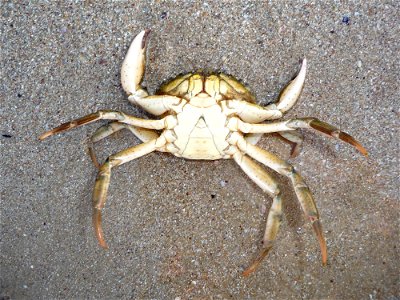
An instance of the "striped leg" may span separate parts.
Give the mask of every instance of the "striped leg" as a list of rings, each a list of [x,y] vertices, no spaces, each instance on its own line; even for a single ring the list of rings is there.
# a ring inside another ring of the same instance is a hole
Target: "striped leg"
[[[302,146],[303,140],[303,136],[300,132],[296,131],[285,131],[283,132],[276,132],[277,136],[285,142],[290,144],[292,147],[290,157],[294,158],[295,157],[300,153]],[[261,138],[263,134],[261,133],[250,133],[245,135],[245,140],[250,143],[254,145],[258,143]]]
[[[272,248],[277,235],[282,218],[282,207],[281,194],[275,179],[273,178],[256,163],[251,159],[240,152],[237,152],[233,157],[235,161],[250,178],[264,191],[273,197],[273,202],[268,214],[262,249],[256,260],[243,272],[244,277],[253,273]]]
[[[112,168],[123,164],[157,150],[157,148],[165,144],[165,139],[159,138],[161,139],[154,140],[132,147],[110,156],[100,168],[98,174],[95,184],[93,195],[93,222],[96,236],[101,247],[108,248],[108,247],[105,241],[103,231],[101,225],[101,211],[105,205],[107,193],[110,182],[111,172]]]
[[[237,145],[239,149],[264,165],[289,178],[291,181],[300,204],[307,218],[311,223],[320,245],[323,266],[327,263],[327,251],[326,242],[323,235],[322,226],[319,218],[319,214],[312,195],[308,187],[300,175],[296,171],[293,166],[271,153],[265,150],[246,142],[243,138],[238,140]]]
[[[299,155],[300,152],[302,148],[303,139],[304,139],[302,134],[298,131],[284,131],[282,132],[277,132],[278,137],[279,137],[284,141],[287,143],[291,144],[292,147],[290,157],[293,158]]]
[[[151,140],[159,138],[159,134],[153,130],[149,129],[146,129],[118,122],[119,121],[115,121],[104,125],[97,129],[95,133],[91,136],[89,146],[89,153],[92,160],[96,168],[100,168],[100,164],[98,162],[93,146],[93,144],[119,131],[123,129],[127,129],[143,142],[147,142]]]
[[[100,111],[93,113],[72,121],[64,123],[61,125],[41,135],[39,138],[41,140],[58,133],[66,131],[80,126],[94,122],[98,120],[111,120],[139,127],[150,129],[154,129],[158,130],[166,128],[168,122],[174,122],[173,116],[168,116],[162,119],[158,120],[141,119],[136,117],[130,116],[122,112],[106,110],[100,110]]]
[[[353,137],[348,134],[329,124],[319,120],[315,118],[305,118],[291,119],[286,121],[274,122],[267,124],[253,124],[244,122],[239,119],[234,120],[232,117],[232,126],[231,131],[236,129],[244,133],[273,133],[278,132],[293,131],[300,128],[313,129],[325,134],[329,136],[334,138],[339,139],[351,145],[356,148],[359,152],[366,156],[368,155],[367,150],[357,141]],[[237,122],[236,124],[233,122]]]

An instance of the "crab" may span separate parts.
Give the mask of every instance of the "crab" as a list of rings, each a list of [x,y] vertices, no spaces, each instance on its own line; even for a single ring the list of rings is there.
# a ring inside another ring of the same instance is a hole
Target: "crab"
[[[93,192],[93,223],[96,236],[101,247],[107,248],[102,228],[102,210],[105,206],[107,193],[113,168],[155,151],[166,152],[189,160],[208,160],[231,159],[265,192],[272,197],[272,204],[267,217],[266,227],[261,251],[248,268],[243,271],[243,276],[253,273],[270,251],[275,242],[282,218],[282,196],[277,182],[261,165],[289,178],[304,214],[311,224],[319,243],[323,266],[327,263],[327,248],[318,211],[310,190],[301,176],[291,164],[276,155],[261,148],[256,145],[263,134],[277,134],[286,141],[292,144],[292,157],[299,153],[303,138],[297,130],[302,128],[315,130],[329,136],[349,143],[367,157],[367,152],[363,146],[348,134],[331,125],[314,118],[296,118],[277,122],[287,111],[293,107],[300,95],[305,81],[307,61],[303,58],[300,70],[294,79],[284,88],[276,102],[265,106],[257,105],[253,94],[241,83],[233,77],[222,73],[211,74],[191,73],[179,76],[162,86],[155,95],[149,95],[141,85],[145,69],[146,46],[150,30],[144,30],[135,37],[122,64],[121,75],[121,82],[130,102],[139,106],[149,113],[161,117],[156,119],[146,119],[134,117],[119,111],[101,110],[61,125],[41,135],[40,140],[64,131],[100,120],[110,120],[108,124],[101,126],[92,136],[90,140],[94,143],[122,129],[127,129],[143,142],[108,157],[103,164],[99,164],[92,148],[89,148],[93,162],[99,168]]]

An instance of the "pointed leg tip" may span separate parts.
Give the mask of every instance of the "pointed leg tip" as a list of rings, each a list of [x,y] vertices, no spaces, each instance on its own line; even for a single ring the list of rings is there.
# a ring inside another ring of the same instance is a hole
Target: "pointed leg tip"
[[[247,269],[242,272],[242,274],[244,277],[248,277],[250,274],[254,272],[268,254],[272,247],[272,243],[268,242],[267,242],[263,244],[265,245],[269,245],[262,249],[258,256],[255,260]]]
[[[97,157],[92,146],[90,145],[89,144],[88,149],[89,155],[91,159],[93,164],[94,164],[95,168],[100,169],[100,165],[97,159]]]
[[[328,257],[326,245],[325,241],[324,240],[324,245],[325,246],[321,247],[322,265],[325,266],[327,265],[327,261]]]
[[[367,157],[368,157],[368,152],[358,141],[348,134],[344,132],[340,132],[339,134],[339,138],[348,143],[354,147],[363,155]]]
[[[42,141],[43,140],[50,136],[51,134],[51,132],[47,132],[43,133],[42,135],[40,135],[38,139]]]
[[[323,232],[321,223],[319,219],[313,221],[312,225],[314,229],[316,235],[319,242],[322,259],[322,264],[325,265],[327,264],[327,259],[328,255],[327,252],[327,248],[326,241],[323,235]]]
[[[346,140],[346,142],[347,142],[355,147],[360,153],[366,157],[368,157],[368,152],[360,143],[355,140],[353,141],[355,142],[350,142]]]
[[[309,124],[310,127],[330,136],[341,140],[351,145],[357,149],[360,153],[367,157],[368,157],[368,151],[355,139],[352,136],[345,132],[339,130],[331,125],[321,121],[317,119],[312,119],[310,123]]]
[[[93,223],[96,237],[100,246],[104,249],[108,249],[108,246],[104,238],[104,235],[101,224],[101,210],[96,208],[94,209],[93,218]]]
[[[246,270],[242,272],[242,276],[244,277],[248,277],[249,275],[255,271],[256,270],[254,270],[250,268],[246,269]]]
[[[248,277],[251,274],[256,270],[260,263],[259,257],[258,259],[257,257],[256,261],[255,261],[247,268],[242,272],[242,276],[244,277]]]
[[[106,242],[103,240],[104,241],[99,241],[100,246],[105,250],[108,250],[109,248]]]
[[[103,236],[103,233],[101,229],[99,230],[96,229],[96,236],[99,244],[104,250],[108,250],[109,248]]]
[[[301,146],[299,144],[295,144],[292,148],[290,156],[290,158],[294,158],[298,156],[300,154],[301,150]]]
[[[358,145],[357,149],[360,153],[366,157],[370,156],[369,155],[368,151],[361,145]]]

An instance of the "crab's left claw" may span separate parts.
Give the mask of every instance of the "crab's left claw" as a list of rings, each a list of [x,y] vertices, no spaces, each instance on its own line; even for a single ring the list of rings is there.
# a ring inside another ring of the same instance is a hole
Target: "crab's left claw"
[[[141,98],[147,96],[147,92],[143,90],[140,84],[142,80],[145,68],[146,43],[148,35],[150,32],[150,30],[142,30],[134,39],[131,45],[123,62],[121,70],[121,80],[122,86],[125,91],[129,96],[129,100],[134,101],[135,98]]]

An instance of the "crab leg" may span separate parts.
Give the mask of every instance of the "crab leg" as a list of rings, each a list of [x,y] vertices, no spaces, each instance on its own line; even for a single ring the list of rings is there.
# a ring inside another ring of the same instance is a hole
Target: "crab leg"
[[[303,140],[303,136],[300,132],[296,131],[284,131],[282,132],[277,132],[278,136],[284,141],[291,144],[292,146],[290,157],[292,158],[296,157],[300,153],[302,146]]]
[[[301,68],[297,76],[284,88],[279,97],[278,102],[263,107],[253,103],[236,100],[228,100],[222,105],[226,105],[227,110],[232,110],[232,112],[238,115],[244,121],[252,123],[258,123],[267,120],[280,119],[284,113],[293,107],[300,95],[305,81],[307,62],[304,57]]]
[[[239,149],[254,159],[282,175],[288,177],[291,181],[300,204],[307,218],[311,223],[320,245],[323,266],[327,263],[327,249],[325,240],[323,235],[322,226],[319,219],[319,214],[312,195],[308,187],[300,175],[296,171],[293,166],[271,153],[265,150],[246,142],[243,138],[239,137],[237,143]]]
[[[63,124],[41,135],[39,138],[41,140],[53,135],[76,127],[91,123],[98,120],[116,120],[122,123],[139,127],[150,129],[158,129],[156,130],[164,129],[171,118],[166,117],[162,119],[158,120],[151,120],[138,118],[127,115],[124,113],[116,111],[102,110],[99,111],[80,118]]]
[[[329,124],[321,121],[315,118],[300,118],[296,119],[292,119],[285,121],[278,122],[274,122],[269,124],[252,124],[243,122],[237,118],[237,129],[245,133],[269,133],[286,131],[295,130],[301,128],[314,129],[327,135],[334,138],[339,139],[350,144],[356,148],[359,152],[366,156],[368,155],[367,150],[358,142],[354,138],[348,134]]]
[[[97,159],[93,148],[93,144],[109,136],[114,133],[119,131],[123,129],[127,129],[143,142],[146,142],[158,138],[160,135],[153,130],[141,128],[115,121],[110,123],[109,123],[98,128],[92,136],[90,140],[89,147],[89,153],[92,160],[96,168],[100,168],[100,166]]]
[[[259,141],[261,138],[263,134],[257,133],[258,134],[248,133],[250,134],[246,134],[244,138],[245,138],[246,141],[254,145],[256,145]]]
[[[300,152],[303,141],[303,137],[301,133],[296,131],[287,131],[283,132],[278,132],[276,133],[279,138],[288,143],[292,146],[290,157],[293,158],[297,156]],[[261,138],[263,134],[261,133],[250,133],[245,135],[245,140],[250,143],[254,145],[258,143]]]
[[[91,138],[91,142],[95,143],[123,129],[127,129],[143,142],[146,142],[157,138],[160,136],[154,130],[142,128],[114,121],[114,122],[109,123],[98,128]]]
[[[108,248],[104,238],[104,236],[101,224],[101,211],[104,207],[106,200],[107,193],[110,182],[111,172],[112,168],[123,164],[152,152],[165,145],[165,138],[157,138],[159,139],[152,140],[124,150],[116,154],[110,156],[100,168],[97,177],[93,193],[93,222],[96,236],[101,247]]]
[[[281,193],[275,180],[256,163],[251,159],[240,152],[237,152],[233,157],[235,161],[250,178],[264,191],[273,197],[273,202],[268,214],[265,232],[263,240],[263,248],[256,259],[243,273],[244,276],[247,276],[254,272],[261,262],[267,256],[273,245],[277,235],[282,218],[282,208]]]

